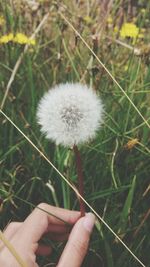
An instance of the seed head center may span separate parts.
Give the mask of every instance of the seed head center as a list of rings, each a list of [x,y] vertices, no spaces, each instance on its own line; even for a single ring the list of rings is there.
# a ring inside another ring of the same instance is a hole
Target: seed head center
[[[72,128],[76,127],[78,123],[79,123],[83,116],[81,112],[78,108],[74,106],[72,106],[64,108],[61,114],[61,117],[64,122],[64,124],[65,122],[67,126]]]

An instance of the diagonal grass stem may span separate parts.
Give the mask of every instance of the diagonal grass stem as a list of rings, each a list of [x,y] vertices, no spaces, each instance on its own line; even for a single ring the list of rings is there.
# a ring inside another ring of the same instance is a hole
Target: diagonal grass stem
[[[12,245],[5,237],[1,230],[0,231],[0,238],[3,243],[8,249],[13,256],[14,256],[16,260],[20,265],[22,267],[28,267],[26,263],[25,263],[17,252],[16,250]]]

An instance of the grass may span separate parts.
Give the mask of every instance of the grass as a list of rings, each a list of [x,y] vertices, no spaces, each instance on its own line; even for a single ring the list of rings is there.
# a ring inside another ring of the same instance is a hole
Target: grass
[[[96,139],[80,148],[83,163],[85,180],[85,198],[90,204],[105,220],[146,266],[150,266],[149,245],[150,238],[148,217],[149,211],[149,204],[148,199],[149,191],[150,155],[150,139],[149,128],[138,113],[139,111],[149,124],[150,110],[149,103],[150,95],[149,43],[149,17],[150,5],[145,1],[138,1],[134,9],[135,15],[127,0],[123,6],[123,19],[120,13],[122,2],[116,0],[111,8],[106,5],[104,10],[104,0],[99,6],[97,2],[84,1],[78,4],[72,1],[65,1],[59,6],[54,2],[43,0],[40,4],[40,10],[33,11],[26,5],[24,10],[23,1],[12,1],[5,3],[0,0],[0,13],[6,21],[1,27],[1,35],[11,32],[22,32],[31,36],[46,13],[50,10],[50,16],[39,32],[36,37],[36,46],[29,46],[16,73],[4,103],[3,110],[11,119],[47,156],[63,175],[69,177],[76,186],[76,174],[73,153],[62,147],[57,147],[52,143],[46,140],[40,133],[36,120],[36,110],[38,101],[47,89],[57,83],[69,81],[80,81],[91,85],[102,98],[105,106],[105,120],[103,126],[97,135]],[[10,220],[21,221],[25,219],[34,206],[41,202],[45,202],[71,209],[78,209],[77,197],[61,178],[54,170],[9,122],[1,114],[0,177],[0,193],[3,200],[0,213],[0,226],[2,230]],[[140,266],[136,261],[103,224],[98,222],[92,237],[88,254],[83,266],[94,266],[121,267]],[[24,45],[9,43],[0,46],[0,100],[2,101],[12,72],[17,61],[24,49]],[[139,28],[145,28],[143,39],[137,38],[134,45],[132,38],[127,38],[121,41],[129,45],[132,49],[127,48],[117,42],[120,38],[118,33],[114,31],[114,26],[121,27],[122,20],[127,21],[134,21]],[[71,23],[121,86],[122,91],[103,68],[85,44],[69,25],[67,21]],[[55,252],[51,262],[56,262],[63,248],[53,244]],[[131,149],[127,143],[137,137],[138,141]],[[49,258],[39,258],[43,267],[49,262]],[[141,53],[139,57],[134,53],[134,47],[139,49]],[[112,17],[112,22],[108,23],[107,18]],[[145,217],[144,224],[140,224]],[[135,110],[132,103],[136,106]]]

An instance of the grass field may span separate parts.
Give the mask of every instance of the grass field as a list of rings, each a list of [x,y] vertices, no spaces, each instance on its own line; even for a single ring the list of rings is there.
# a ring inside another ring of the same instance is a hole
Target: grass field
[[[68,81],[85,83],[91,85],[102,98],[105,108],[105,117],[103,125],[94,140],[80,147],[83,164],[85,188],[85,199],[146,266],[150,266],[150,206],[149,202],[150,188],[150,65],[150,2],[144,0],[132,1],[112,0],[92,1],[57,1],[39,0],[31,1],[20,0],[0,1],[0,6],[0,99],[1,109],[21,130],[51,161],[62,174],[71,179],[72,183],[77,186],[74,158],[72,151],[48,141],[40,132],[36,119],[36,113],[38,101],[48,89],[56,84]],[[0,196],[2,204],[0,210],[0,226],[2,230],[10,221],[23,221],[34,207],[41,202],[71,209],[79,209],[77,196],[60,176],[41,156],[35,149],[1,113],[0,118],[1,123],[0,138]],[[141,266],[112,234],[107,227],[98,221],[93,233],[88,254],[83,266],[130,267]],[[54,244],[54,251],[51,266],[55,266],[64,244]],[[40,266],[48,266],[49,258],[39,258]],[[105,70],[101,62],[106,66]],[[33,37],[32,42],[29,36]]]

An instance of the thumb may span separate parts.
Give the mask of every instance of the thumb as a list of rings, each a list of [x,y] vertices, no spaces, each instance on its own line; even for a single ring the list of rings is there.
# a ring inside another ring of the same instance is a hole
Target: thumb
[[[87,213],[85,217],[80,218],[74,226],[72,230],[65,248],[62,254],[58,264],[57,267],[64,267],[68,266],[73,267],[80,267],[82,263],[87,252],[89,243],[90,237],[94,224],[95,220],[95,216],[91,213]]]

